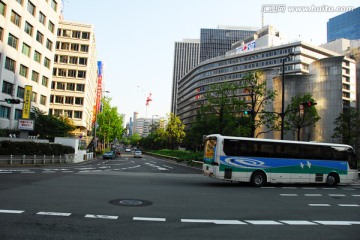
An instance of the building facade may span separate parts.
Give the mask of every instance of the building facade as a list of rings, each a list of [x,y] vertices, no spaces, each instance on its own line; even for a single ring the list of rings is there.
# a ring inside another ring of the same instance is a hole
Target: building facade
[[[49,115],[61,116],[65,116],[71,119],[76,127],[76,129],[73,133],[77,135],[86,136],[90,135],[93,126],[95,99],[97,99],[98,89],[98,73],[96,45],[94,29],[93,25],[82,24],[74,22],[60,21],[57,33],[57,39],[55,49],[54,65],[52,73],[53,79],[51,86],[51,91],[49,111]]]
[[[303,139],[327,142],[331,141],[331,132],[334,128],[333,124],[335,117],[339,115],[343,108],[349,107],[351,102],[356,101],[356,84],[355,61],[323,48],[303,42],[297,42],[287,43],[278,32],[271,28],[267,27],[260,30],[243,45],[226,53],[224,56],[212,59],[201,63],[179,81],[178,88],[176,112],[187,128],[195,119],[197,112],[204,100],[203,96],[211,84],[226,82],[240,82],[246,72],[260,70],[264,72],[263,76],[267,84],[268,89],[275,91],[281,96],[281,83],[279,86],[279,80],[282,73],[282,62],[287,59],[284,66],[284,73],[288,79],[292,76],[297,79],[297,87],[292,87],[292,81],[285,80],[285,105],[289,104],[293,95],[307,92],[312,93],[315,85],[320,89],[313,96],[318,101],[317,110],[324,115],[314,131],[320,134],[303,135]],[[269,107],[268,111],[281,112],[281,98],[277,97],[273,105]],[[259,137],[280,139],[280,133],[272,132]],[[287,133],[284,139],[294,139],[293,133]],[[341,57],[328,63],[325,59],[334,57]],[[248,94],[244,91],[238,96],[245,99]],[[325,85],[330,83],[337,84],[332,89]],[[328,98],[336,99],[329,105]],[[326,116],[325,112],[331,112],[331,116]],[[290,52],[294,55],[288,58]]]
[[[327,22],[327,41],[329,42],[333,41],[337,39],[344,38],[351,40],[353,40],[360,39],[360,7],[359,7],[352,10],[332,18]]]
[[[18,120],[22,115],[23,103],[17,104],[7,104],[3,99],[19,99],[23,102],[25,85],[32,86],[32,99],[31,106],[36,107],[43,111],[47,111],[49,107],[49,101],[51,92],[50,88],[56,39],[56,32],[61,12],[61,1],[57,0],[48,0],[50,1],[36,0],[29,1],[25,0],[0,0],[0,7],[0,79],[1,83],[0,106],[0,129],[18,130]]]
[[[187,39],[181,42],[175,42],[174,57],[173,76],[172,95],[171,108],[171,112],[175,113],[175,107],[177,96],[176,97],[177,92],[177,88],[178,82],[181,78],[193,68],[199,64],[200,40]]]
[[[231,50],[232,44],[239,41],[244,40],[256,33],[257,28],[247,27],[225,26],[218,26],[218,29],[204,29],[206,28],[200,30],[200,62],[202,62],[216,57],[225,55],[227,51]]]

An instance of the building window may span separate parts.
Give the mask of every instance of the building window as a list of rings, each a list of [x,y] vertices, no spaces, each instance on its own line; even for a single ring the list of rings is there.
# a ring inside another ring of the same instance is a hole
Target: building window
[[[57,2],[55,0],[51,0],[51,7],[56,13],[57,9]]]
[[[57,68],[53,68],[53,73],[52,74],[53,76],[57,76]]]
[[[36,104],[37,100],[37,93],[36,92],[32,92],[32,102],[35,102]]]
[[[81,45],[80,51],[82,52],[86,52],[87,54],[88,50],[88,47],[90,46],[86,45]]]
[[[67,83],[67,85],[66,90],[70,91],[74,91],[75,89],[75,83]]]
[[[53,24],[50,20],[48,23],[48,30],[52,33],[54,33],[55,27],[54,22]]]
[[[36,51],[34,53],[34,60],[39,63],[41,62],[41,53],[40,53]]]
[[[58,71],[58,76],[65,77],[66,77],[66,69],[63,69],[59,68]]]
[[[82,111],[74,111],[74,118],[81,119],[82,119]]]
[[[55,89],[56,82],[54,81],[52,81],[51,84],[51,89]]]
[[[82,32],[82,39],[90,39],[90,33],[88,32]]]
[[[65,117],[66,116],[70,118],[72,118],[73,114],[72,115],[72,110],[64,110]]]
[[[39,73],[35,71],[32,71],[32,75],[31,79],[32,81],[37,82],[39,81]]]
[[[17,49],[18,43],[18,38],[17,38],[13,35],[9,33],[8,40],[8,45],[16,49]]]
[[[54,113],[53,114],[54,116],[58,116],[58,117],[62,115],[62,110],[60,109],[54,109]]]
[[[77,64],[78,60],[78,57],[70,56],[69,59],[69,64]]]
[[[43,39],[44,37],[42,33],[38,31],[37,30],[36,39],[37,41],[41,43],[43,43]]]
[[[30,57],[30,53],[31,49],[30,46],[26,45],[28,44],[23,43],[22,52],[23,54],[29,57]]]
[[[20,75],[27,78],[28,74],[28,67],[25,66],[21,64],[20,66],[19,75]]]
[[[68,77],[70,77],[75,78],[76,76],[76,70],[70,69],[68,71]]]
[[[56,95],[55,98],[55,103],[59,103],[63,104],[64,98],[65,97]]]
[[[52,50],[52,45],[53,45],[52,41],[51,41],[48,39],[47,38],[46,44],[46,48],[50,50],[51,52]]]
[[[17,96],[16,94],[17,98],[19,98],[23,99],[24,97],[24,92],[25,92],[24,88],[23,88],[19,86],[18,87],[17,92]]]
[[[44,62],[44,66],[50,69],[50,60],[49,59],[45,57]]]
[[[2,27],[0,27],[0,41],[3,41],[3,32],[4,32]]]
[[[78,52],[79,50],[79,44],[75,43],[72,43],[71,46],[71,51],[75,51]]]
[[[78,72],[78,76],[76,77],[81,78],[86,78],[86,71],[83,71],[79,70]]]
[[[64,42],[62,42],[61,45],[61,49],[64,50],[69,50],[70,43]]]
[[[7,57],[6,56],[5,65],[5,69],[6,69],[15,73],[15,65],[17,63],[13,60]]]
[[[65,83],[61,82],[57,82],[56,89],[59,90],[65,90]]]
[[[27,6],[27,10],[31,15],[35,16],[35,5],[29,1]]]
[[[6,4],[4,2],[0,1],[0,14],[4,16],[5,16],[6,10]]]
[[[80,57],[79,60],[79,65],[83,65],[86,66],[87,64],[87,58],[84,58]]]
[[[81,97],[76,97],[75,100],[75,104],[78,105],[83,105],[83,98]]]
[[[0,118],[4,118],[9,119],[10,115],[10,107],[2,106],[0,106]]]
[[[11,22],[18,26],[19,27],[20,27],[21,21],[21,16],[15,12],[13,11],[12,10],[10,21],[11,19]]]
[[[47,77],[43,76],[42,79],[42,85],[46,87],[48,87],[48,83],[49,79]]]
[[[42,95],[40,95],[40,104],[45,106],[46,104],[46,96]]]
[[[15,112],[14,119],[17,120],[22,118],[22,110],[18,109],[15,109]]]
[[[79,31],[75,31],[75,29],[72,33],[72,38],[75,38],[79,39],[80,37],[81,32]]]
[[[60,55],[59,60],[60,63],[67,63],[68,61],[68,56],[66,55]]]
[[[6,81],[3,81],[2,89],[2,93],[5,93],[10,95],[12,94],[13,84],[10,83]]]
[[[79,91],[84,92],[85,90],[85,85],[83,84],[77,84],[76,87],[76,91]]]
[[[33,26],[26,21],[25,24],[25,26],[24,31],[31,36],[32,36],[33,32]]]
[[[70,37],[71,35],[70,36],[71,30],[65,29],[63,29],[62,34],[63,37]]]
[[[46,17],[41,11],[39,14],[39,22],[43,24],[45,27]]]
[[[68,96],[66,96],[65,99],[65,104],[71,104],[72,105],[74,101],[74,97]]]
[[[21,5],[23,5],[23,0],[16,0],[16,2],[17,2]]]

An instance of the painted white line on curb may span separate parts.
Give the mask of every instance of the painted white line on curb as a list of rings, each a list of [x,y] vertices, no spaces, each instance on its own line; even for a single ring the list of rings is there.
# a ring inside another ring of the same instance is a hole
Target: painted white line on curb
[[[360,224],[360,221],[313,221],[316,223],[323,225],[337,225],[346,226],[351,225]]]
[[[246,220],[244,221],[254,225],[284,225],[281,223],[276,221],[268,220]]]
[[[290,225],[317,225],[316,223],[304,220],[284,220],[280,221],[280,222]]]

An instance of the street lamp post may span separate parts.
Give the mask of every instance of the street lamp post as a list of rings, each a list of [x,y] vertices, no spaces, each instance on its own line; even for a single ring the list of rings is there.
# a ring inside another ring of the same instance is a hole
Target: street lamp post
[[[285,139],[284,138],[284,127],[285,111],[284,100],[285,78],[285,61],[290,58],[290,57],[294,55],[293,53],[289,53],[287,56],[282,59],[282,103],[281,118],[281,140]]]

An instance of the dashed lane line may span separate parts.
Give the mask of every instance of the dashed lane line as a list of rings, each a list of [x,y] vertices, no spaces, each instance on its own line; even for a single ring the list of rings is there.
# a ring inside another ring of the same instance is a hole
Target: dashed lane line
[[[151,221],[162,222],[166,222],[166,218],[156,218],[140,217],[134,217],[133,220],[136,221]]]
[[[67,213],[55,212],[38,212],[37,215],[41,215],[54,216],[62,216],[67,217],[71,215],[71,213]]]
[[[114,220],[118,219],[118,216],[101,215],[88,214],[87,215],[86,213],[85,218],[90,218],[101,219],[105,219]]]

